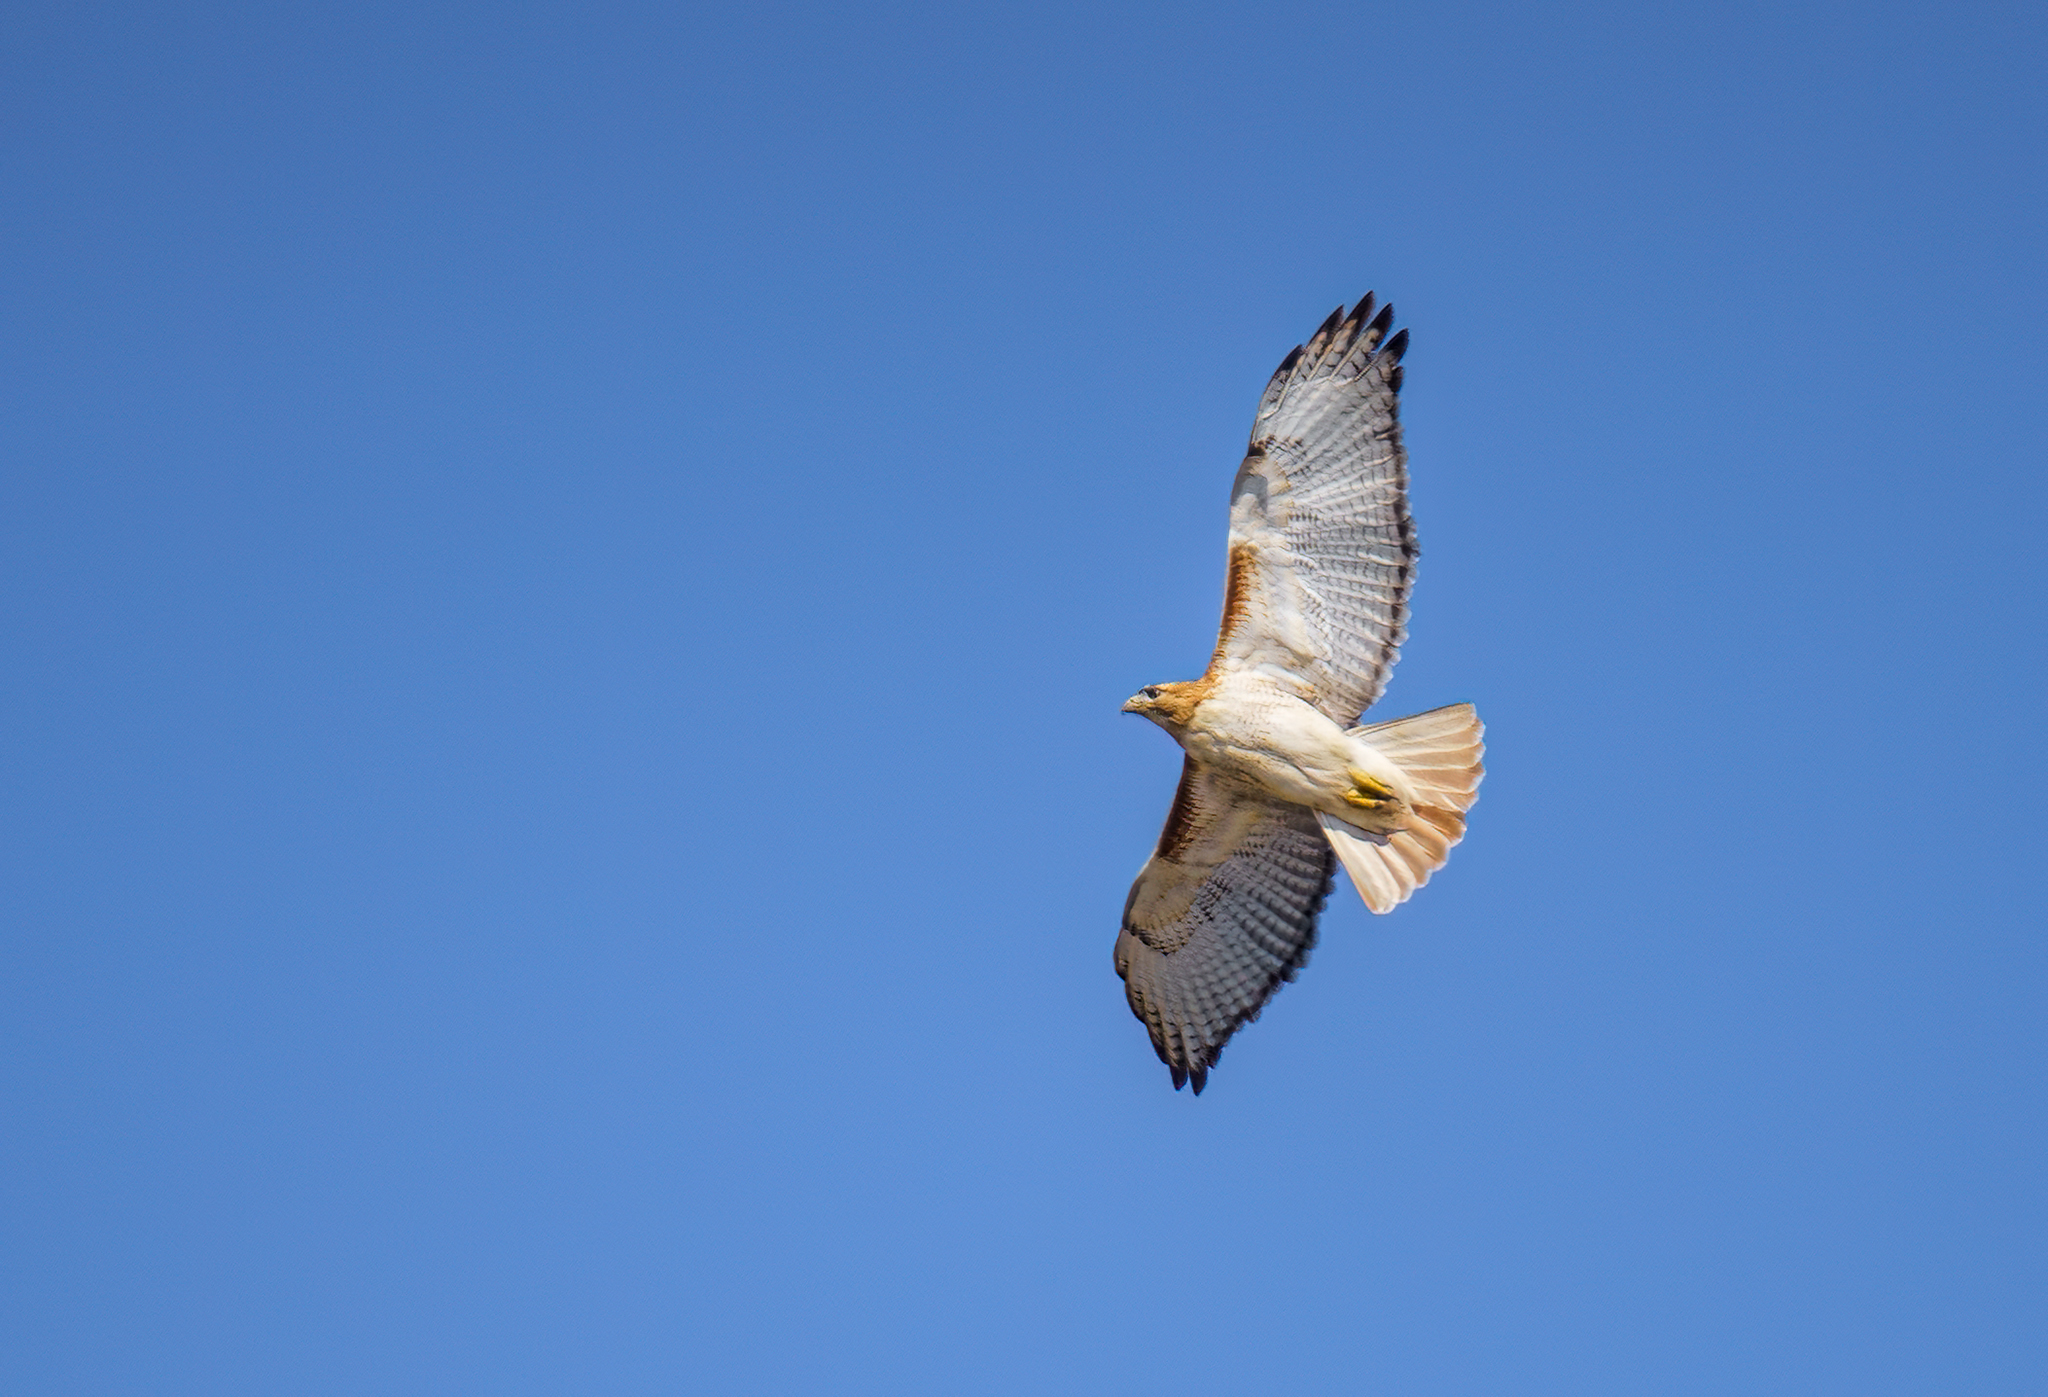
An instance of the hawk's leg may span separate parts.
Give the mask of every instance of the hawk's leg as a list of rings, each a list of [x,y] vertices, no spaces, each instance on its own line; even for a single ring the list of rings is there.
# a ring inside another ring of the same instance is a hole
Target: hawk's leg
[[[1387,809],[1398,804],[1399,800],[1392,788],[1366,772],[1357,768],[1349,768],[1346,773],[1353,783],[1353,788],[1344,792],[1342,797],[1346,803],[1363,810],[1376,811]]]

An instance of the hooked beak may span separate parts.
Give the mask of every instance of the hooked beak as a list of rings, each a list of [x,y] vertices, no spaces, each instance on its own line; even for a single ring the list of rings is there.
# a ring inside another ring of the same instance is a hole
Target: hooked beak
[[[1122,705],[1120,711],[1124,713],[1137,713],[1141,711],[1142,696],[1133,696]]]

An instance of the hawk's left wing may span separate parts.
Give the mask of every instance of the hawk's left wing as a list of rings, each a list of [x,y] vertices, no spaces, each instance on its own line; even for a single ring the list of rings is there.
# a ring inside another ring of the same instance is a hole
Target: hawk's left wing
[[[1176,1090],[1190,1079],[1198,1094],[1231,1034],[1257,1015],[1279,985],[1294,978],[1314,946],[1318,916],[1332,885],[1337,857],[1308,809],[1265,800],[1222,785],[1189,757],[1160,842],[1130,890],[1114,955],[1133,1013],[1147,1025],[1156,1052],[1169,1068]]]

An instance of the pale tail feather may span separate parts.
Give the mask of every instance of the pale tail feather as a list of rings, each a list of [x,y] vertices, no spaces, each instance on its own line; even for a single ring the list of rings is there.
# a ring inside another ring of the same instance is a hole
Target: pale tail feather
[[[1458,704],[1397,720],[1352,729],[1398,765],[1415,791],[1412,825],[1380,840],[1333,816],[1318,813],[1319,824],[1367,906],[1375,913],[1385,913],[1405,900],[1447,861],[1449,850],[1464,837],[1465,814],[1474,802],[1482,778],[1483,728],[1471,704]]]

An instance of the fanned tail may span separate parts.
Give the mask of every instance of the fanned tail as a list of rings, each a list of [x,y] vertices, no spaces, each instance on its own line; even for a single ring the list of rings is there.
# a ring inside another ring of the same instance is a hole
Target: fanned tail
[[[1371,912],[1386,913],[1404,901],[1447,861],[1449,850],[1463,838],[1466,813],[1475,801],[1483,774],[1483,727],[1472,704],[1457,704],[1401,719],[1352,729],[1352,734],[1365,740],[1399,766],[1413,790],[1408,827],[1383,837],[1372,836],[1332,815],[1316,815],[1328,840]]]

